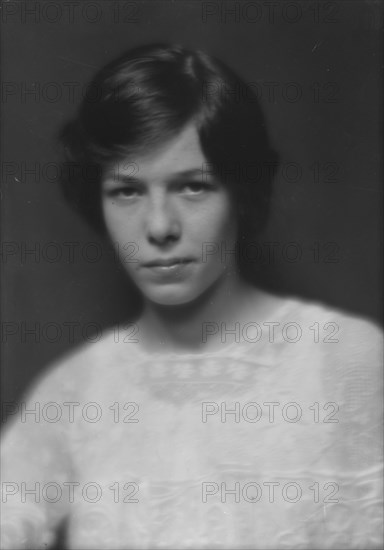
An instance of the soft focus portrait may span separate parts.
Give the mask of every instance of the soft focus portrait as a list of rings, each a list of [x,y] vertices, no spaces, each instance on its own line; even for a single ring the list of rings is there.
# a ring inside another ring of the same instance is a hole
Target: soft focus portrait
[[[271,254],[282,249],[287,277],[320,263],[326,288],[338,274],[336,264],[348,251],[329,237],[324,246],[315,227],[320,227],[330,213],[315,200],[303,199],[305,193],[316,195],[312,182],[301,182],[300,193],[293,193],[292,170],[308,171],[288,157],[290,131],[306,151],[308,137],[301,134],[304,118],[315,136],[322,113],[311,88],[312,115],[296,112],[297,129],[285,126],[284,136],[275,129],[262,95],[262,49],[246,48],[251,80],[240,59],[228,52],[220,56],[220,40],[235,34],[241,51],[241,35],[252,41],[250,25],[255,13],[239,2],[232,3],[232,22],[225,28],[227,2],[198,2],[201,21],[217,38],[216,48],[209,40],[192,40],[186,29],[196,6],[184,1],[171,9],[166,1],[160,6],[148,2],[100,3],[101,15],[111,14],[126,21],[129,8],[137,8],[138,27],[168,14],[170,21],[145,39],[116,30],[116,42],[107,54],[101,50],[113,39],[112,24],[98,22],[86,36],[93,39],[100,61],[97,67],[85,65],[89,78],[70,111],[56,112],[53,147],[58,156],[55,189],[43,197],[50,225],[60,208],[70,236],[82,230],[90,236],[87,249],[103,250],[103,265],[89,262],[84,272],[74,263],[64,268],[65,275],[46,287],[46,306],[39,301],[33,319],[41,319],[41,309],[60,310],[43,325],[36,322],[31,364],[37,365],[18,385],[12,382],[2,406],[1,475],[1,549],[382,549],[382,331],[377,308],[371,315],[319,293],[293,292],[281,284]],[[27,324],[9,307],[2,334],[9,365],[17,337],[20,346],[30,346],[31,318]],[[91,296],[94,317],[84,338],[75,337],[48,350],[53,329],[73,328],[89,320]],[[339,2],[324,10],[321,3],[309,13],[324,23],[335,17],[344,33],[355,25],[346,17]],[[292,11],[282,8],[273,31],[294,41],[282,25],[295,23]],[[287,112],[300,84],[284,79]],[[323,160],[310,165],[309,174],[334,170],[337,163]],[[320,25],[316,29],[324,37],[311,44],[312,56],[323,41],[332,40]],[[63,60],[83,42],[72,28],[78,44],[63,46]],[[50,227],[46,219],[27,220],[24,227]],[[368,234],[368,220],[357,220],[362,235]],[[265,261],[265,234],[280,236],[269,239],[268,262]],[[305,232],[313,239],[303,260]],[[307,13],[302,2],[292,2],[297,14]],[[16,244],[3,249],[7,256],[16,255]],[[46,268],[40,264],[29,271],[36,276]],[[16,276],[19,273],[10,259],[7,268]],[[249,3],[261,16],[262,3]],[[296,222],[298,239],[291,237]],[[28,28],[37,41],[36,27]],[[58,27],[59,42],[66,34]],[[365,284],[362,303],[369,290]]]

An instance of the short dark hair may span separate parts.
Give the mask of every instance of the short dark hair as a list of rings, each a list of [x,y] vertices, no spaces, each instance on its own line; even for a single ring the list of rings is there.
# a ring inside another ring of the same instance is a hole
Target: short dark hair
[[[178,45],[156,44],[130,50],[100,70],[89,86],[75,118],[65,125],[60,135],[65,151],[61,182],[65,197],[88,222],[101,233],[106,233],[101,209],[100,182],[103,168],[112,162],[138,153],[180,132],[188,122],[195,122],[203,152],[211,168],[233,192],[238,209],[239,241],[245,243],[256,236],[265,223],[268,215],[272,181],[278,162],[277,152],[270,145],[264,117],[257,98],[251,87],[221,61],[201,51],[187,49]]]

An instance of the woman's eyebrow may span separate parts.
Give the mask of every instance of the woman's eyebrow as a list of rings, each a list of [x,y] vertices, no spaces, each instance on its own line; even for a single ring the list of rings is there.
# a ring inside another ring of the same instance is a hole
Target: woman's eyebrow
[[[207,179],[207,178],[211,179],[213,174],[209,173],[211,172],[205,171],[203,167],[200,168],[195,168],[181,171],[173,174],[169,177],[169,181],[171,182],[175,180],[183,179],[187,179],[193,177],[203,178]]]
[[[106,174],[105,182],[108,183],[112,183],[116,182],[120,183],[141,184],[144,182],[139,178],[138,178],[129,174],[124,174],[112,171],[110,173]]]
[[[203,177],[211,179],[212,175],[208,172],[204,172],[203,168],[194,168],[190,169],[184,170],[170,174],[166,179],[166,183],[173,183],[179,181],[180,179],[185,180],[192,177],[196,177],[201,178]],[[148,183],[143,179],[129,174],[125,174],[117,171],[111,171],[106,178],[106,183],[111,182],[109,183],[117,182],[121,184],[133,184],[142,185]]]

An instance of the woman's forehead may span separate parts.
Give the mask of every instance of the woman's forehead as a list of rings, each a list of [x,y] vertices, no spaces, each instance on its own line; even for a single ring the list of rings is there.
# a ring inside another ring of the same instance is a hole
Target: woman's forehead
[[[195,126],[189,123],[182,131],[154,147],[149,146],[148,149],[136,154],[130,154],[125,157],[118,160],[112,164],[107,172],[117,172],[122,175],[135,177],[137,179],[152,179],[153,177],[170,179],[175,175],[185,174],[188,175],[193,175],[198,172],[203,173],[207,160],[201,148],[199,136]]]

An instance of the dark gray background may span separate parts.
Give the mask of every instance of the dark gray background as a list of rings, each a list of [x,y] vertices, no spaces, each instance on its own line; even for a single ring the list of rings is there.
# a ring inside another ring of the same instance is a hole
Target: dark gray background
[[[257,83],[262,91],[261,102],[269,124],[271,137],[284,162],[294,162],[302,168],[302,179],[291,182],[279,172],[275,185],[276,192],[270,224],[258,242],[278,242],[274,262],[263,258],[260,282],[270,289],[322,302],[377,321],[381,319],[381,272],[380,254],[382,146],[381,111],[381,2],[346,1],[332,2],[291,2],[276,2],[274,19],[266,2],[219,2],[126,2],[93,2],[98,11],[85,0],[86,12],[74,4],[73,22],[62,2],[45,2],[62,6],[62,15],[39,4],[40,14],[25,14],[25,2],[3,3],[2,44],[2,68],[3,92],[15,91],[14,95],[3,94],[3,154],[2,158],[3,184],[3,242],[43,247],[49,242],[80,242],[73,262],[63,251],[62,260],[50,262],[42,255],[22,257],[19,252],[1,259],[5,275],[3,281],[2,320],[20,328],[18,335],[3,337],[3,390],[6,401],[15,400],[40,370],[84,338],[77,329],[72,343],[62,323],[78,322],[83,326],[92,322],[106,326],[125,318],[132,309],[131,294],[121,270],[105,249],[100,262],[88,262],[79,253],[88,242],[99,242],[97,237],[64,203],[52,174],[43,176],[49,162],[57,162],[58,152],[54,137],[62,123],[73,113],[81,97],[81,90],[99,67],[130,47],[150,42],[172,41],[204,49],[228,62],[249,82]],[[282,246],[294,240],[303,251],[301,260],[292,263],[282,256]],[[56,323],[63,328],[63,337],[50,344],[42,333],[46,323]],[[40,343],[29,335],[24,343],[21,339],[21,322],[30,327],[38,323]],[[291,82],[303,92],[300,101],[290,101],[283,93]],[[22,165],[40,164],[38,177],[23,174]],[[33,87],[41,92],[22,99],[21,86]],[[79,83],[72,99],[62,83]],[[320,259],[316,263],[312,246],[320,242]],[[275,99],[268,96],[268,83],[275,83]],[[313,163],[321,167],[318,181],[314,178]],[[203,9],[215,11],[204,20]],[[224,14],[231,6],[241,12]],[[62,89],[62,98],[56,101],[56,90]],[[86,21],[100,14],[97,22]],[[18,173],[9,174],[13,165]]]

